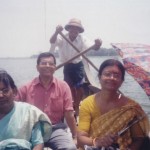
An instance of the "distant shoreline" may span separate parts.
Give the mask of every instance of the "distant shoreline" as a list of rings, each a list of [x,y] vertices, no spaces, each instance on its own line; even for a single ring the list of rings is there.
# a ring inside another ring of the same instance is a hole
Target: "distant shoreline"
[[[87,53],[86,52],[86,56],[117,56],[118,54],[115,49],[111,48],[107,49],[108,48],[102,48],[99,50],[94,51],[96,50],[92,50]],[[18,57],[20,56],[16,57],[0,57],[0,59],[14,59],[12,58],[16,59],[20,59],[33,58],[37,58],[39,54],[34,54],[28,57]],[[58,52],[56,52],[54,53],[55,57],[59,57]]]

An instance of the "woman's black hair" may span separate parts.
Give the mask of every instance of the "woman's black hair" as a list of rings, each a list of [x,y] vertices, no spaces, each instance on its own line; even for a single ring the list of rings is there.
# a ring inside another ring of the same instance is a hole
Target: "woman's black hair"
[[[44,52],[40,54],[39,55],[37,59],[37,64],[38,66],[42,58],[51,57],[53,57],[55,66],[56,64],[56,59],[54,55],[52,53],[48,52]]]
[[[108,59],[106,60],[100,65],[98,73],[98,76],[101,76],[104,69],[105,68],[109,66],[114,66],[114,65],[118,67],[120,70],[122,74],[122,79],[124,82],[125,73],[125,69],[122,63],[119,61],[115,59]]]
[[[4,70],[0,69],[0,82],[2,82],[7,88],[10,87],[13,89],[17,89],[17,86],[16,86],[14,81],[10,75]]]

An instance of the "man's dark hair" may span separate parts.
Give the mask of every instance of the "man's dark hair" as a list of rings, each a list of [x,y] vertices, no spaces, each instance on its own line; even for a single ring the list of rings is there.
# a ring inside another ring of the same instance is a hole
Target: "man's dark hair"
[[[54,55],[52,53],[48,52],[44,52],[40,54],[39,55],[37,59],[37,64],[38,66],[42,58],[53,57],[55,65],[56,65],[56,59]]]

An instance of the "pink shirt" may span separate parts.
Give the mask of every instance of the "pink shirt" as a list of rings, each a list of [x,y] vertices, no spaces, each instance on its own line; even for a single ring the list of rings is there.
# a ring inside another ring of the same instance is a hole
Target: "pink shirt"
[[[73,111],[72,97],[70,89],[66,82],[53,78],[53,80],[52,82],[47,89],[43,87],[43,86],[40,82],[39,78],[36,78],[31,81],[31,82],[24,86],[20,88],[18,94],[16,98],[19,100],[24,101],[36,106],[48,115],[53,125],[54,124],[59,123],[63,121],[64,117],[64,112],[69,110]]]

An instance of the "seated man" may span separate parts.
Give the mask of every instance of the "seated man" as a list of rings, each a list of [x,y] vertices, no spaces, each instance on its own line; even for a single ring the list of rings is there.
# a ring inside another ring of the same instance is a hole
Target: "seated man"
[[[60,80],[54,77],[53,75],[55,71],[56,65],[56,61],[55,57],[51,53],[47,52],[40,54],[37,59],[37,66],[36,66],[39,73],[39,76],[34,79],[28,84],[20,88],[18,94],[17,99],[22,100],[29,103],[34,105],[46,113],[52,122],[53,125],[51,138],[50,138],[49,142],[46,143],[46,147],[47,146],[55,150],[63,150],[76,150],[76,147],[73,141],[72,137],[74,138],[76,137],[76,123],[74,117],[72,99],[71,92],[69,87],[66,82]],[[71,131],[72,135],[72,136],[71,138],[70,133],[67,132],[67,127],[65,123],[64,124],[64,119],[65,119]]]

